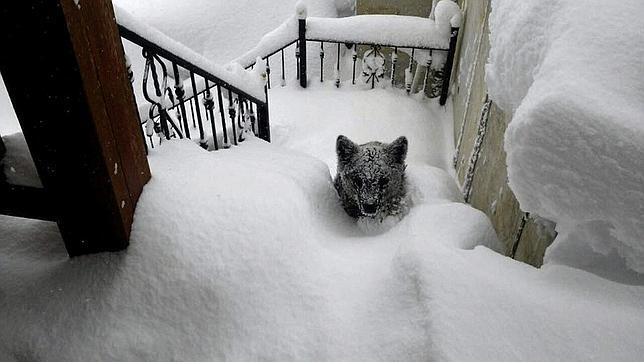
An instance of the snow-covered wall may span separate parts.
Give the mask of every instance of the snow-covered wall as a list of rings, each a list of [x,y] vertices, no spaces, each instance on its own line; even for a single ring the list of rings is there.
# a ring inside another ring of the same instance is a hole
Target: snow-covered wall
[[[608,3],[600,0],[523,1],[505,0],[492,0],[492,11],[490,16],[491,48],[486,74],[490,97],[513,117],[506,134],[505,147],[508,154],[509,182],[524,209],[555,221],[560,234],[546,256],[546,261],[571,263],[580,266],[598,256],[614,257],[634,272],[644,273],[644,122],[644,19],[644,3],[640,0],[626,0]]]

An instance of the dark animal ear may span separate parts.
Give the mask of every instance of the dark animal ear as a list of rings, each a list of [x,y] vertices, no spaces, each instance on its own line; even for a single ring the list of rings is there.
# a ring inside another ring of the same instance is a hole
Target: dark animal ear
[[[359,146],[343,135],[339,135],[336,142],[336,151],[338,158],[339,163],[344,164],[351,160],[351,159],[359,150]]]
[[[408,146],[408,142],[406,137],[402,136],[397,139],[387,146],[387,150],[389,154],[393,157],[395,162],[402,164],[404,163],[407,154]]]

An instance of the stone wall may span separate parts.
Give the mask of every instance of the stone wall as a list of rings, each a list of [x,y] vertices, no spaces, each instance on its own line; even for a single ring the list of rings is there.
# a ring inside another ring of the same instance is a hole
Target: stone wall
[[[430,13],[432,4],[432,0],[398,0],[394,1],[390,0],[357,0],[357,6],[356,8],[357,14],[383,14],[406,15],[427,17]]]
[[[497,107],[495,103],[487,99],[487,87],[485,81],[485,67],[489,50],[489,32],[487,20],[490,9],[490,0],[460,0],[459,4],[465,13],[465,21],[461,30],[451,90],[454,110],[454,137],[457,148],[455,159],[456,176],[467,201],[477,208],[485,212],[490,218],[504,247],[505,254],[538,267],[542,264],[545,250],[551,243],[554,237],[551,224],[545,220],[533,218],[523,211],[507,183],[506,156],[504,149],[504,134],[512,116]]]

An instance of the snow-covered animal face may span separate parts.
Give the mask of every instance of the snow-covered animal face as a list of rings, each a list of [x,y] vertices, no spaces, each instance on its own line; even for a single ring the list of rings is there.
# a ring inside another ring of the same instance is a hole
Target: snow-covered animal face
[[[379,213],[385,213],[404,197],[406,192],[404,171],[408,144],[406,137],[400,137],[390,144],[386,144],[378,142],[372,142],[361,145],[356,144],[344,136],[339,136],[336,143],[336,150],[338,158],[338,174],[336,180],[336,186],[347,212],[353,216],[361,216],[374,217]],[[358,209],[353,212],[347,209],[351,207]]]

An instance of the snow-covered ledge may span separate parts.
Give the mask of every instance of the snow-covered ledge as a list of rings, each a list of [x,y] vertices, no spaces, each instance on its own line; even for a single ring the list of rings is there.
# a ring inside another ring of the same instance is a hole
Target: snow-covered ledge
[[[523,209],[555,221],[559,235],[546,254],[546,262],[564,262],[577,265],[591,263],[599,256],[622,260],[626,267],[638,273],[644,273],[644,125],[644,88],[641,83],[644,78],[644,44],[641,40],[643,25],[644,3],[639,0],[627,0],[609,4],[601,0],[548,2],[536,1],[493,0],[490,19],[491,35],[491,49],[487,71],[487,81],[491,98],[513,117],[506,134],[505,147],[508,154],[509,182]]]

